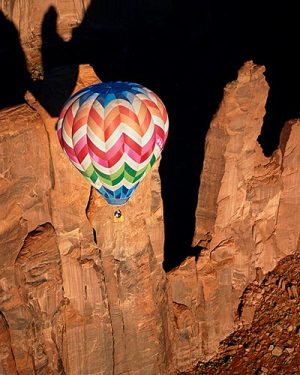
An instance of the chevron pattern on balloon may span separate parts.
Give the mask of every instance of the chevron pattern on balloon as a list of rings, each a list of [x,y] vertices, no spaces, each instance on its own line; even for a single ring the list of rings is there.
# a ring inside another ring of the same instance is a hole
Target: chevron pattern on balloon
[[[131,196],[138,185],[153,165],[163,150],[168,134],[168,115],[165,107],[160,98],[152,91],[136,83],[124,82],[117,81],[97,84],[85,88],[74,94],[67,102],[62,110],[58,121],[57,130],[59,141],[65,153],[73,164],[81,173],[99,192],[105,198],[109,204],[118,205],[125,204]]]

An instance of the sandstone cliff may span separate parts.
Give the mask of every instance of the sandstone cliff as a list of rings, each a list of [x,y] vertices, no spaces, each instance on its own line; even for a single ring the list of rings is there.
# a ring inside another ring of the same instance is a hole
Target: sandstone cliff
[[[124,209],[125,223],[113,223],[113,210],[81,179],[60,150],[55,131],[56,118],[51,117],[30,93],[26,96],[28,103],[1,111],[1,297],[2,373],[32,373],[105,374],[171,374],[191,368],[200,360],[208,359],[216,352],[219,342],[234,330],[234,319],[242,293],[249,283],[273,269],[279,260],[295,250],[298,242],[297,205],[299,121],[291,121],[285,126],[280,147],[270,158],[265,157],[256,140],[262,126],[268,87],[263,74],[264,68],[248,62],[241,68],[237,80],[227,85],[222,103],[212,122],[206,141],[205,159],[202,173],[194,243],[203,249],[198,259],[189,258],[176,269],[166,274],[162,271],[163,243],[162,206],[157,166],[143,182],[130,202]],[[98,80],[89,66],[81,66],[75,90]],[[245,323],[249,323],[248,314],[241,316]]]
[[[217,355],[207,362],[201,362],[192,372],[185,372],[186,375],[248,374],[276,374],[298,374],[300,366],[300,359],[299,324],[300,310],[299,299],[300,281],[299,277],[300,265],[299,246],[296,253],[281,260],[273,271],[269,272],[265,277],[254,281],[245,290],[239,309],[239,316],[245,316],[239,320],[245,322],[246,314],[249,324],[241,324],[234,332],[221,342]]]
[[[170,298],[173,302],[173,320],[176,334],[173,343],[176,348],[177,366],[184,370],[189,363],[191,368],[195,358],[204,360],[215,352],[221,339],[233,331],[241,295],[248,284],[257,278],[261,280],[266,273],[273,269],[282,258],[296,251],[299,239],[298,213],[299,192],[298,188],[299,170],[298,160],[299,156],[300,122],[296,120],[288,122],[283,130],[279,149],[275,151],[271,157],[265,157],[257,140],[262,127],[268,88],[264,75],[264,68],[248,62],[240,69],[237,80],[226,86],[223,100],[218,111],[212,121],[206,139],[205,154],[196,213],[196,227],[193,245],[203,248],[198,259],[189,258],[175,271],[169,272],[168,281],[171,287]],[[244,313],[241,318],[244,323],[249,323],[251,314]]]
[[[237,79],[226,86],[221,104],[211,123],[206,139],[205,153],[196,212],[196,225],[193,246],[200,250],[200,256],[187,258],[180,266],[166,274],[162,269],[164,238],[163,207],[157,163],[124,209],[125,222],[113,223],[113,208],[107,205],[69,163],[59,146],[55,130],[59,106],[72,92],[99,80],[90,66],[62,66],[48,71],[46,79],[26,94],[26,103],[0,110],[0,374],[50,374],[157,375],[174,374],[191,369],[200,361],[207,361],[217,352],[219,343],[239,325],[251,325],[255,310],[248,307],[241,309],[241,296],[248,285],[255,280],[261,281],[268,272],[273,270],[281,259],[293,253],[298,246],[300,122],[295,119],[287,123],[282,133],[280,147],[270,157],[266,157],[257,141],[262,128],[269,88],[264,75],[264,67],[248,61],[240,69]],[[2,9],[16,24],[29,66],[40,64],[40,29],[44,15],[52,1],[43,4],[1,1]],[[58,6],[58,31],[62,40],[68,40],[73,27],[81,21],[88,2],[65,1]]]

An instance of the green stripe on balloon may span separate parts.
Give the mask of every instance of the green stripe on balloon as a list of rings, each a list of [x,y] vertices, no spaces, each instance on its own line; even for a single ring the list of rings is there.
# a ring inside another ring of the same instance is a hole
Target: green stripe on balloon
[[[106,183],[111,183],[111,185],[114,185],[113,181],[119,180],[119,176],[123,176],[129,181],[134,181],[142,175],[147,168],[148,165],[141,169],[136,171],[132,168],[126,163],[123,164],[117,171],[111,174],[105,174],[95,167],[95,171],[97,172],[99,179]]]

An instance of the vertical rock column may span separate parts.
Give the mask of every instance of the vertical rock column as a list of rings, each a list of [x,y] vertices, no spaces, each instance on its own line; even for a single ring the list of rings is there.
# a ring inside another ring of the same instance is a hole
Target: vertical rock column
[[[268,91],[268,86],[264,76],[264,68],[249,61],[239,71],[237,80],[226,86],[222,103],[212,121],[206,138],[204,163],[201,178],[196,215],[196,225],[193,245],[202,248],[199,259],[189,258],[177,269],[168,274],[171,308],[174,314],[172,320],[176,334],[173,340],[177,368],[183,371],[194,366],[200,360],[206,360],[216,353],[220,341],[234,330],[235,323],[250,324],[251,316],[243,313],[240,318],[238,309],[240,298],[247,285],[273,269],[282,258],[296,251],[299,241],[299,178],[300,129],[299,120],[289,121],[283,129],[279,147],[270,157],[266,157],[257,141],[263,122]]]
[[[179,268],[168,275],[173,306],[176,335],[174,342],[178,368],[182,370],[191,367],[198,361],[207,359],[216,352],[219,342],[234,329],[234,316],[240,297],[247,283],[255,278],[255,254],[257,250],[253,233],[255,218],[260,214],[265,224],[270,219],[269,226],[273,228],[280,189],[279,175],[280,171],[280,156],[276,155],[272,158],[265,157],[257,141],[263,121],[268,91],[268,87],[263,74],[265,68],[257,66],[249,61],[240,69],[237,80],[226,86],[222,103],[213,119],[206,139],[205,156],[201,179],[196,217],[196,227],[193,245],[202,248],[201,256],[197,260],[189,258]],[[265,210],[267,205],[272,205],[272,210]],[[255,188],[258,195],[253,200]]]

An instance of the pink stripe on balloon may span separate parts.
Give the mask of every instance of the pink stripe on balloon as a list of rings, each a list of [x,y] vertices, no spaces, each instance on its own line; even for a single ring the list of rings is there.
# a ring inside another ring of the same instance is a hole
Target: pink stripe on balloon
[[[79,164],[80,164],[77,157],[74,152],[74,151],[68,144],[64,142],[64,149],[69,158]]]
[[[93,149],[93,152],[97,154],[100,157],[104,157],[108,160],[113,157],[117,150],[118,151],[122,146],[123,143],[122,134],[117,141],[114,144],[109,151],[103,151],[98,148],[92,141],[92,140],[88,138],[88,144],[90,149]]]
[[[74,148],[76,156],[77,156],[78,160],[79,160],[81,164],[82,162],[88,153],[88,148],[86,142],[86,137],[82,137],[79,142],[77,142]]]
[[[95,161],[96,163],[97,161],[97,164],[107,168],[109,167],[109,164],[107,160],[103,159],[98,156],[90,149],[89,148],[89,153],[91,157],[91,159]]]
[[[89,152],[87,145],[85,144],[84,146],[77,155],[78,159],[80,162],[81,165],[84,159],[85,159],[88,154],[88,150]]]
[[[136,152],[134,150],[130,149],[128,145],[125,144],[124,147],[124,152],[132,159],[137,162],[139,161],[139,159],[140,155],[136,154]]]
[[[78,140],[74,147],[75,153],[78,155],[83,147],[85,146],[87,142],[86,139],[87,139],[86,135],[83,135],[79,141]]]
[[[126,144],[124,146],[124,150],[131,159],[138,163],[145,161],[148,157],[149,155],[149,151],[153,151],[153,150],[155,146],[155,132],[145,146],[140,149],[140,153],[138,153],[131,148]]]
[[[143,146],[142,150],[142,154],[143,154],[149,151],[149,149],[154,148],[154,146],[156,135],[154,131],[149,141]]]

